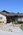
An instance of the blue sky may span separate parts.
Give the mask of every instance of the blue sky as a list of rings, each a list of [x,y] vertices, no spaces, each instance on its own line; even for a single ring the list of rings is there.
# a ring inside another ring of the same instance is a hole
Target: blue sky
[[[5,10],[6,10],[10,12],[16,12],[17,13],[18,12],[23,13],[23,0],[0,0],[0,11]]]

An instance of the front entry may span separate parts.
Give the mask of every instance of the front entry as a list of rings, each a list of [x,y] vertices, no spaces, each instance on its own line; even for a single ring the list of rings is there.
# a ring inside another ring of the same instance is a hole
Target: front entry
[[[9,23],[15,21],[15,18],[11,16],[7,16],[7,23]]]
[[[6,19],[7,17],[7,23],[10,23],[10,19],[7,15]]]

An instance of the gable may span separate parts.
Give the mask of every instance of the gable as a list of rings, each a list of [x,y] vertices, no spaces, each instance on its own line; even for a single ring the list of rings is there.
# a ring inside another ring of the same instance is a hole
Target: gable
[[[11,14],[5,10],[1,11],[9,14]]]
[[[5,16],[1,14],[0,13],[0,17],[5,17],[6,19],[6,16]]]

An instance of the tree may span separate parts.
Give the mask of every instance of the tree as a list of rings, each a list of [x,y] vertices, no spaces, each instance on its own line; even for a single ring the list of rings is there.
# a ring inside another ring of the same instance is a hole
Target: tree
[[[19,14],[19,12],[16,13]]]

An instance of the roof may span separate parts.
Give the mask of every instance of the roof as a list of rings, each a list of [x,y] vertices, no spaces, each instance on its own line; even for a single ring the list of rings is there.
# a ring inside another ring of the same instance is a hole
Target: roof
[[[0,13],[1,14],[8,16],[23,16],[23,13],[12,13],[8,12],[5,10],[4,10],[1,12]]]

